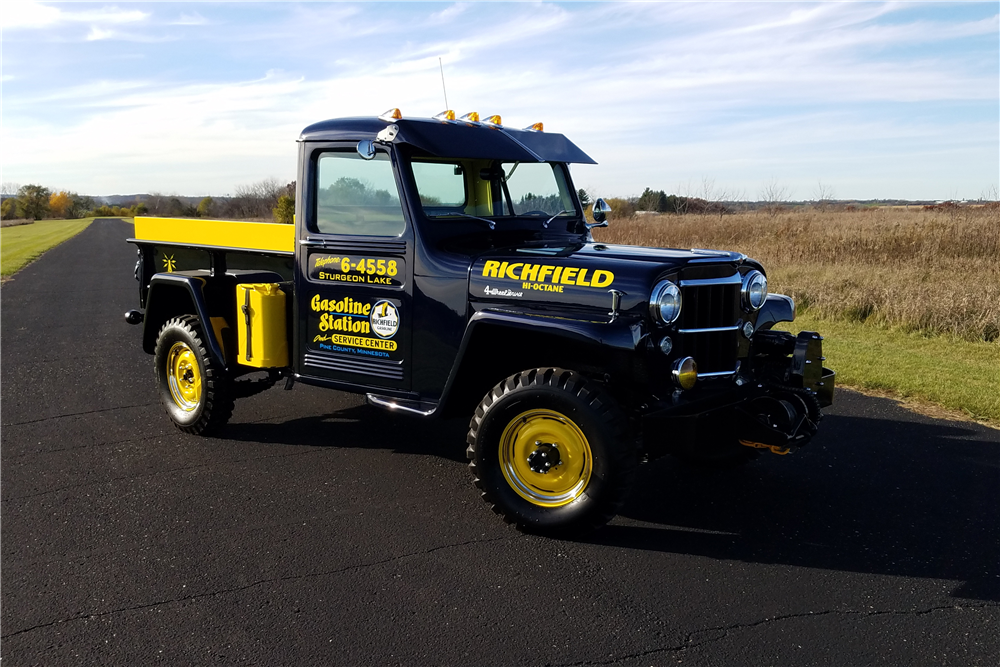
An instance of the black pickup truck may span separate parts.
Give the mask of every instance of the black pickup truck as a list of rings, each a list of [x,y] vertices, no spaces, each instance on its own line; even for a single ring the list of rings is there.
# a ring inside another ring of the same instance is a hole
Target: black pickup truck
[[[467,449],[475,484],[501,517],[525,530],[561,535],[598,527],[613,517],[626,496],[639,463],[668,453],[702,465],[737,466],[765,450],[783,455],[807,444],[834,392],[834,373],[823,367],[821,336],[774,331],[773,324],[794,320],[794,303],[786,296],[768,293],[764,267],[739,252],[638,247],[595,243],[590,230],[607,224],[608,204],[598,198],[589,221],[571,179],[569,164],[594,161],[563,135],[543,131],[541,124],[520,130],[474,115],[407,119],[394,109],[378,117],[328,120],[307,127],[299,137],[296,225],[136,217],[140,309],[126,313],[127,322],[143,325],[143,350],[153,355],[159,393],[169,418],[185,432],[210,435],[225,426],[235,400],[285,380],[363,394],[372,405],[429,418],[472,414]]]

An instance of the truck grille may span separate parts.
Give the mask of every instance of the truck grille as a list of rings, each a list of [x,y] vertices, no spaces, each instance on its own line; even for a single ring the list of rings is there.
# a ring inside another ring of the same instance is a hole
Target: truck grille
[[[728,277],[680,281],[682,296],[682,310],[678,325],[681,355],[693,357],[697,363],[699,374],[733,372],[736,368],[739,349],[740,291],[741,278],[738,273]]]

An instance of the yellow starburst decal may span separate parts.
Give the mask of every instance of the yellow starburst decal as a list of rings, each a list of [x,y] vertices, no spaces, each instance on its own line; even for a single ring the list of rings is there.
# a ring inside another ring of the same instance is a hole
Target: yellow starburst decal
[[[169,256],[164,256],[163,261],[164,267],[167,272],[173,272],[176,267],[176,262],[173,255]]]

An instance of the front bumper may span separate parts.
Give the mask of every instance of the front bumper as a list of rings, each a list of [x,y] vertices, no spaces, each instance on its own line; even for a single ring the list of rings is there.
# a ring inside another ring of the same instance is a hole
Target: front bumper
[[[756,355],[748,358],[733,381],[717,382],[675,395],[672,401],[663,403],[642,416],[642,437],[644,450],[652,458],[680,448],[738,442],[745,445],[785,453],[807,444],[816,431],[821,417],[820,409],[832,405],[835,386],[835,372],[823,366],[822,337],[813,332],[802,332],[796,336],[788,334],[774,336],[769,349],[756,350]]]

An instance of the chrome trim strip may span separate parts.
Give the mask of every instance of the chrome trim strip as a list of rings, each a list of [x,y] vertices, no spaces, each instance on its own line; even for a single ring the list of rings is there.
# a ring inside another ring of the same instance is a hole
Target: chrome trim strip
[[[679,283],[681,287],[696,286],[727,285],[742,285],[742,278],[739,273],[730,276],[721,278],[701,279],[681,280]]]
[[[436,411],[437,406],[428,410],[424,410],[400,404],[380,397],[372,393],[368,393],[365,398],[369,403],[382,408],[392,410],[397,410],[426,417],[431,415]]]
[[[710,333],[715,332],[736,331],[740,329],[740,325],[734,325],[732,326],[704,328],[678,329],[678,333],[685,334]]]
[[[699,372],[697,375],[698,379],[723,377],[732,376],[736,374],[739,370],[738,368],[731,371],[709,372],[703,373]]]

